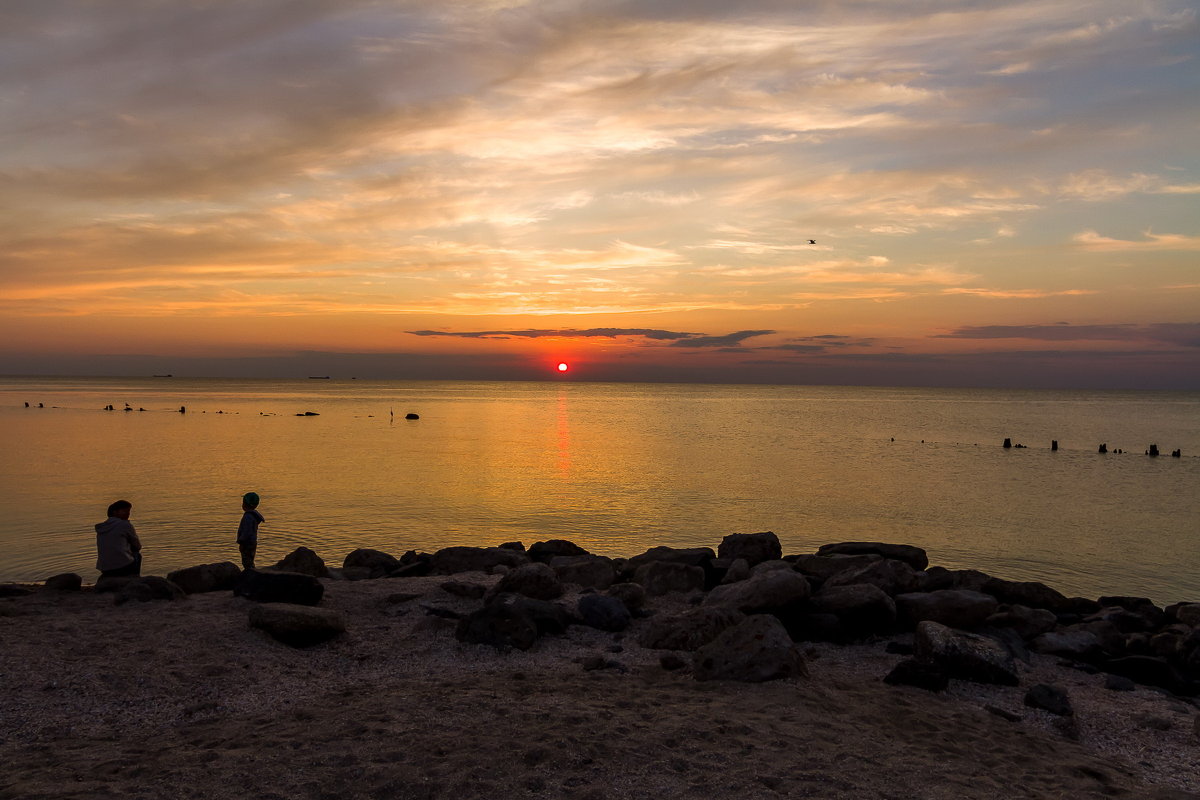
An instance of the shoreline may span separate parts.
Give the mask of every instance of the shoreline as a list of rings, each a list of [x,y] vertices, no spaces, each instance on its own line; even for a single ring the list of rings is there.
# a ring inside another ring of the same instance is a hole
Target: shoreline
[[[585,578],[604,564],[589,556],[493,548],[467,548],[427,563],[478,567],[498,558],[513,565],[374,579],[352,571],[359,581],[292,573],[322,588],[313,612],[339,617],[346,631],[305,647],[291,646],[249,622],[257,609],[291,605],[259,602],[226,589],[188,594],[176,600],[114,602],[116,592],[37,590],[0,600],[3,631],[0,757],[11,766],[0,779],[0,798],[77,797],[227,797],[234,786],[246,797],[630,797],[1046,797],[1200,797],[1200,712],[1195,699],[1141,683],[1119,691],[1095,664],[1037,651],[1014,661],[1017,686],[952,677],[939,692],[884,682],[921,636],[905,622],[838,641],[792,640],[805,671],[758,683],[735,679],[697,680],[701,648],[648,646],[653,629],[679,630],[699,611],[795,622],[796,596],[763,613],[730,610],[746,606],[748,588],[811,583],[799,606],[809,610],[838,593],[836,573],[867,569],[840,583],[879,602],[881,574],[905,576],[907,562],[875,552],[812,554],[804,564],[765,557],[749,567],[763,536],[737,541],[749,571],[718,557],[736,581],[669,589],[702,578],[695,554],[674,551],[640,563],[644,603],[619,631],[572,621],[561,633],[539,633],[525,649],[462,640],[462,621],[509,596],[579,612],[583,598],[610,598],[625,591],[561,580],[553,600],[537,600],[551,573]],[[1068,693],[1074,711],[1067,718],[1024,703],[1030,687],[1056,685]],[[1021,604],[997,602],[996,615]],[[945,579],[936,567],[914,572]],[[370,551],[356,560],[385,563]]]

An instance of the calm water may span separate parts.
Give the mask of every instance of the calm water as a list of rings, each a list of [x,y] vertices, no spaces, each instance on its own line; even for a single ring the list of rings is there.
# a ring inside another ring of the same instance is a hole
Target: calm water
[[[360,545],[392,552],[565,537],[596,553],[632,556],[655,544],[714,547],[729,533],[774,530],[788,552],[807,552],[826,542],[867,539],[909,543],[927,548],[933,564],[978,568],[1009,579],[1045,581],[1070,594],[1143,594],[1165,603],[1200,596],[1200,394],[546,383],[0,378],[0,580],[37,580],[65,570],[95,578],[93,526],[113,499],[128,498],[145,548],[145,572],[157,574],[196,563],[238,559],[234,541],[242,493],[253,489],[263,496],[259,562],[268,564],[303,544],[335,563]],[[1165,455],[1153,460],[1142,453],[1155,442]],[[1097,455],[1101,441],[1126,454]],[[1005,436],[1029,449],[1001,449]]]

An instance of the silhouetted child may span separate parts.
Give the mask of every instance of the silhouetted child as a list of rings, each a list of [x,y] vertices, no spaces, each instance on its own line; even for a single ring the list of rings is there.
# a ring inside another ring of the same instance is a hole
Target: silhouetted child
[[[131,576],[139,576],[142,562],[141,543],[133,526],[129,521],[132,507],[130,501],[118,500],[108,507],[106,521],[95,525],[98,559],[95,567],[101,571],[101,577]]]
[[[237,532],[237,541],[241,557],[243,569],[254,569],[254,562],[257,546],[257,536],[258,526],[266,520],[257,510],[260,500],[259,495],[254,492],[248,492],[243,496],[242,503],[243,514]]]

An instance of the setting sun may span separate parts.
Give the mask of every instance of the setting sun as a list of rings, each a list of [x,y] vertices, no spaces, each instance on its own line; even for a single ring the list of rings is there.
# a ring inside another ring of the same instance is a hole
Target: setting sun
[[[557,371],[561,372],[565,372],[569,370],[569,365],[565,362],[561,362],[557,364]]]

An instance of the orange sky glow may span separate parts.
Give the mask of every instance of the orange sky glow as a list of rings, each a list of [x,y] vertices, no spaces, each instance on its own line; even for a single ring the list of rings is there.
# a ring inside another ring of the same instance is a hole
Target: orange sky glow
[[[387,378],[536,379],[1200,389],[1200,82],[1197,10],[1186,0],[900,4],[657,3],[411,2],[120,3],[48,0],[0,10],[0,374],[332,375]]]

